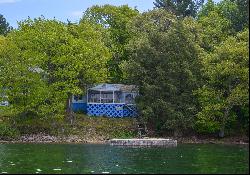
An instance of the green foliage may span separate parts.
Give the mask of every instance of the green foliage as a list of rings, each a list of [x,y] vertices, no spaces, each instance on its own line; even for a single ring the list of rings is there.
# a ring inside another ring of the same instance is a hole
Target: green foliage
[[[231,21],[231,27],[234,32],[239,32],[243,30],[249,26],[249,11],[248,13],[249,5],[249,1],[247,0],[236,0],[232,1],[228,0],[224,0],[219,3],[218,2],[218,7],[221,14],[224,17],[228,20]]]
[[[202,5],[204,2],[204,0],[156,0],[156,2],[154,2],[154,5],[158,8],[163,8],[169,12],[171,12],[175,14],[177,16],[185,17],[190,16],[195,17],[197,14],[198,10]]]
[[[238,132],[243,133],[249,132],[249,52],[248,47],[249,39],[248,35],[249,21],[248,0],[223,0],[218,3],[208,0],[204,7],[202,0],[177,1],[173,0],[156,0],[154,4],[157,8],[151,11],[142,13],[125,5],[116,7],[111,5],[94,6],[86,10],[79,24],[70,23],[66,24],[56,20],[47,20],[43,17],[32,20],[28,19],[19,23],[19,28],[9,32],[10,28],[4,17],[0,14],[0,40],[0,101],[9,100],[10,107],[0,107],[1,113],[7,116],[15,116],[21,120],[16,120],[18,128],[23,131],[33,130],[35,132],[54,132],[53,127],[58,123],[57,129],[64,126],[69,134],[88,133],[88,129],[94,129],[97,136],[107,132],[110,137],[118,137],[123,138],[135,136],[135,130],[127,127],[132,125],[121,119],[115,120],[106,118],[78,120],[73,131],[70,125],[61,123],[65,112],[65,108],[70,109],[69,100],[72,94],[80,94],[89,84],[105,82],[134,84],[139,86],[140,95],[136,100],[142,121],[159,133],[166,131],[181,133],[195,128],[199,133],[215,133],[219,132],[221,136]],[[7,124],[1,132],[14,137],[16,131]]]
[[[222,15],[220,10],[216,4],[214,4],[212,0],[209,0],[202,10],[200,11],[198,21],[202,28],[203,29],[201,34],[202,36],[203,44],[202,42],[202,47],[209,51],[213,50],[215,46],[219,44],[223,41],[232,33],[231,22],[231,21],[226,18]]]
[[[194,116],[196,112],[196,101],[192,93],[192,91],[199,87],[199,70],[195,69],[200,66],[198,55],[201,53],[199,47],[196,43],[198,39],[196,35],[193,31],[195,27],[191,25],[195,22],[191,19],[187,19],[184,21],[177,20],[175,16],[162,9],[158,9],[145,13],[134,21],[133,26],[130,27],[132,32],[136,33],[135,36],[127,46],[130,56],[130,60],[121,65],[126,73],[127,79],[131,83],[139,85],[140,89],[140,95],[137,100],[137,104],[144,119],[150,123],[158,131],[166,129],[173,130],[177,133],[183,132],[192,127],[194,120]]]
[[[1,139],[4,140],[11,140],[17,138],[20,134],[18,130],[12,127],[8,124],[3,122],[0,122],[0,141]]]
[[[218,45],[222,42],[226,40],[228,36],[235,36],[238,32],[242,31],[249,26],[248,21],[248,19],[246,22],[246,17],[248,16],[247,7],[247,2],[239,0],[237,1],[224,0],[216,4],[211,0],[208,0],[208,1],[204,6],[199,12],[198,17],[198,21],[201,25],[203,29],[202,32],[203,43],[202,45],[207,51],[211,51],[215,48],[214,47]],[[241,5],[244,4],[245,6]]]
[[[198,119],[196,123],[199,131],[214,132],[220,130],[224,131],[224,128],[227,123],[241,117],[236,115],[234,108],[236,106],[242,109],[249,105],[249,52],[248,45],[249,39],[248,35],[249,31],[247,30],[243,32],[238,34],[237,37],[230,37],[212,52],[207,54],[203,61],[203,65],[205,74],[207,81],[205,85],[197,91],[197,92],[201,106],[201,111],[197,115]]]
[[[123,60],[127,60],[128,55],[126,54],[124,46],[126,45],[131,37],[131,34],[128,29],[128,25],[133,19],[135,17],[139,14],[138,10],[130,8],[126,5],[116,7],[116,6],[109,5],[97,6],[97,5],[87,9],[82,18],[80,22],[89,21],[93,23],[101,25],[105,30],[104,36],[108,37],[106,40],[106,44],[110,49],[112,53],[112,59],[109,60],[108,65],[108,76],[111,82],[117,83],[122,81],[122,72],[119,67],[119,65]]]
[[[0,14],[0,35],[5,35],[3,36],[8,35],[6,34],[12,30],[12,29],[11,25],[10,27],[9,24],[6,20],[2,14]]]
[[[137,131],[135,127],[135,119],[131,118],[116,118],[96,117],[92,117],[80,114],[76,114],[76,120],[73,126],[71,125],[61,125],[64,129],[64,135],[77,135],[82,137],[88,140],[94,140],[98,138],[106,139],[115,138],[132,138],[136,137]]]
[[[106,77],[106,65],[107,61],[110,57],[109,51],[102,40],[102,34],[97,26],[86,22],[79,25],[72,25],[68,26],[63,23],[56,20],[47,20],[43,18],[33,19],[35,20],[28,19],[20,23],[18,29],[10,33],[7,38],[0,39],[0,63],[1,69],[0,88],[6,88],[6,94],[11,105],[7,110],[12,112],[13,114],[22,116],[31,115],[47,117],[63,117],[66,101],[70,94],[77,94],[82,92],[87,84],[103,81]]]
[[[125,139],[133,138],[137,137],[137,133],[134,131],[126,131],[120,130],[122,131],[117,131],[112,133],[111,136],[112,138],[116,138]]]
[[[60,131],[62,127],[62,126],[67,124],[67,122],[61,118],[50,117],[46,118],[42,117],[43,118],[39,118],[36,116],[26,116],[22,117],[18,116],[16,116],[9,118],[11,119],[11,123],[15,123],[15,127],[20,133],[21,134],[37,134],[41,133],[53,135],[57,135]]]

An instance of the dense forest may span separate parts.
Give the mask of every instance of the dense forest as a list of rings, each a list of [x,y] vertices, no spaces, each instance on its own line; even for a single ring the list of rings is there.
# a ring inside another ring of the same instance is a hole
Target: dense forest
[[[87,9],[78,23],[62,22],[55,19],[46,19],[42,16],[38,18],[19,21],[17,30],[10,27],[4,16],[0,14],[0,87],[1,91],[0,101],[8,100],[10,104],[8,107],[0,107],[1,116],[24,118],[30,116],[47,120],[51,118],[69,120],[73,115],[68,103],[73,94],[81,94],[88,85],[101,82],[112,83],[134,84],[138,86],[140,94],[136,100],[139,112],[139,119],[158,135],[165,133],[177,136],[190,132],[200,134],[211,134],[221,137],[237,134],[248,134],[249,128],[249,0],[223,0],[218,3],[209,0],[205,3],[201,0],[155,0],[155,9],[140,13],[136,8],[131,8],[126,5],[120,6],[107,5],[99,6],[93,6]]]

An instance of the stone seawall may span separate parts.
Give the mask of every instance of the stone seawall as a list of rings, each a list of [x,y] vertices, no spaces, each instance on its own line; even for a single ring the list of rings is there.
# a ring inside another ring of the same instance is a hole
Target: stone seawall
[[[163,139],[157,138],[159,139],[113,139],[109,140],[109,144],[112,146],[155,146],[172,147],[176,147],[177,145],[177,140],[169,139]]]

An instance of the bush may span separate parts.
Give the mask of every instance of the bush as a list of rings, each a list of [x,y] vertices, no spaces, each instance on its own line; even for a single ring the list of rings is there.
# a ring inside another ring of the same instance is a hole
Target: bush
[[[118,138],[122,139],[133,138],[137,137],[137,133],[134,131],[116,131],[111,134],[113,138]]]
[[[19,131],[15,128],[12,127],[8,124],[4,123],[0,123],[0,139],[3,140],[11,140],[16,138],[20,135]]]

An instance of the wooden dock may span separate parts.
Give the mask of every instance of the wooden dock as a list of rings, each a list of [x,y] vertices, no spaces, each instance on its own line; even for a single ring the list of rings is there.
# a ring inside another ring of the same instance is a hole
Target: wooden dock
[[[170,147],[176,147],[177,145],[177,140],[169,139],[153,138],[149,138],[145,139],[145,138],[143,139],[111,139],[109,142],[111,146],[153,146]]]

